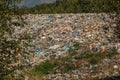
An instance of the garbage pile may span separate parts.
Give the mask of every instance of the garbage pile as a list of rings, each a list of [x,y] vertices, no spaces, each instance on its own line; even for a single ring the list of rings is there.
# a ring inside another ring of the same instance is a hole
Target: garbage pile
[[[114,30],[116,26],[115,21],[115,20],[110,18],[108,14],[103,13],[99,14],[93,13],[89,13],[85,14],[37,14],[35,15],[31,14],[23,15],[24,20],[28,23],[24,28],[17,26],[16,25],[15,32],[13,35],[19,37],[19,34],[27,32],[30,36],[34,37],[30,42],[22,40],[29,45],[33,45],[34,47],[25,48],[27,49],[25,50],[31,54],[28,55],[34,54],[34,57],[29,60],[28,62],[32,64],[32,63],[44,61],[44,60],[49,59],[50,59],[52,55],[53,57],[57,58],[62,55],[63,56],[67,55],[65,53],[71,49],[74,48],[73,45],[74,42],[78,42],[88,47],[88,49],[95,51],[104,51],[108,49],[111,49],[115,47],[118,48],[116,49],[120,48],[120,43],[116,43],[117,41],[117,39],[115,35],[114,34]]]

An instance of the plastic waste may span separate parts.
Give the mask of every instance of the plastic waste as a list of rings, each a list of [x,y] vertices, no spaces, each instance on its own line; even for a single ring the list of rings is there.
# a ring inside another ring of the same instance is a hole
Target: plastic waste
[[[79,34],[81,31],[79,28],[78,30]]]
[[[86,19],[90,20],[92,18],[89,17]]]
[[[16,52],[20,51],[19,50],[19,48],[16,48]]]
[[[55,45],[53,46],[52,46],[48,49],[56,49],[60,47],[60,45]]]
[[[48,16],[48,19],[51,20],[53,18],[50,16]]]
[[[22,29],[16,26],[15,33],[17,34],[21,34],[16,32],[22,32],[22,30],[26,30],[27,32],[31,34],[31,36],[37,36],[33,39],[34,40],[27,43],[30,45],[27,45],[31,47],[26,49],[28,50],[26,51],[34,51],[35,55],[37,55],[38,58],[41,59],[38,55],[40,56],[44,56],[46,55],[47,57],[52,54],[58,55],[63,55],[64,56],[63,53],[67,52],[65,51],[69,51],[75,47],[70,46],[75,42],[83,43],[83,45],[88,46],[90,47],[90,50],[97,51],[104,51],[105,48],[103,47],[96,47],[90,46],[87,44],[92,43],[97,43],[95,46],[99,44],[96,42],[98,42],[102,43],[99,45],[102,46],[107,45],[106,50],[108,47],[111,48],[113,47],[110,45],[108,45],[108,37],[111,38],[112,34],[108,33],[111,31],[108,29],[105,34],[103,27],[107,27],[107,29],[110,24],[105,22],[104,20],[108,20],[106,15],[105,14],[101,15],[101,14],[96,15],[96,14],[91,15],[87,14],[70,14],[72,15],[66,14],[61,14],[63,15],[56,14],[58,15],[54,14],[56,15],[29,15],[27,20],[29,21],[27,27],[28,28]],[[14,49],[17,51],[19,51],[20,50]],[[118,49],[118,46],[115,48]],[[34,50],[37,49],[39,50]],[[48,50],[50,51],[45,51]],[[102,18],[103,16],[103,20]],[[113,30],[112,28],[111,30]],[[31,46],[32,45],[34,46]]]
[[[39,52],[39,54],[43,55],[45,53],[43,52]]]
[[[73,46],[68,46],[67,48],[66,46],[66,51],[67,51],[71,50]]]
[[[39,50],[35,50],[35,52],[37,55],[40,51]]]

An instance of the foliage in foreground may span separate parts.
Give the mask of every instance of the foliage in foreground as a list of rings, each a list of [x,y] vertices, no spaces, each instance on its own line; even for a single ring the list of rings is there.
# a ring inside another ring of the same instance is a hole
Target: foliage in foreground
[[[40,65],[35,66],[35,72],[39,72],[39,71],[44,74],[48,74],[56,65],[55,61],[54,63],[49,61],[45,61],[45,62],[40,64]]]

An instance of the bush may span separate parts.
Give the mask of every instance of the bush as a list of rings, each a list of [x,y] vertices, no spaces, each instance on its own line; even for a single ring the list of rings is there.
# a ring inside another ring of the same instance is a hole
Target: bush
[[[34,70],[36,71],[34,72],[38,72],[43,74],[47,74],[56,66],[56,62],[52,63],[49,61],[45,61],[47,62],[42,63],[39,65],[35,66]]]
[[[118,54],[116,49],[113,49],[106,55],[110,57],[115,55]]]
[[[62,72],[66,73],[67,72],[71,70],[74,70],[76,67],[73,65],[64,65],[63,70],[62,68]]]
[[[101,60],[99,56],[93,56],[91,57],[89,62],[92,64],[96,64]]]

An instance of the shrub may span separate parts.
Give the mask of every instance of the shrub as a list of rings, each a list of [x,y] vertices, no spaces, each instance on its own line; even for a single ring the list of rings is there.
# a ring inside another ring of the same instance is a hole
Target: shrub
[[[34,70],[37,72],[39,72],[43,74],[47,74],[56,66],[56,62],[53,63],[49,61],[47,61],[45,62],[40,64],[36,66],[35,66]]]
[[[96,64],[101,60],[99,56],[93,56],[91,57],[89,62],[92,64]]]

